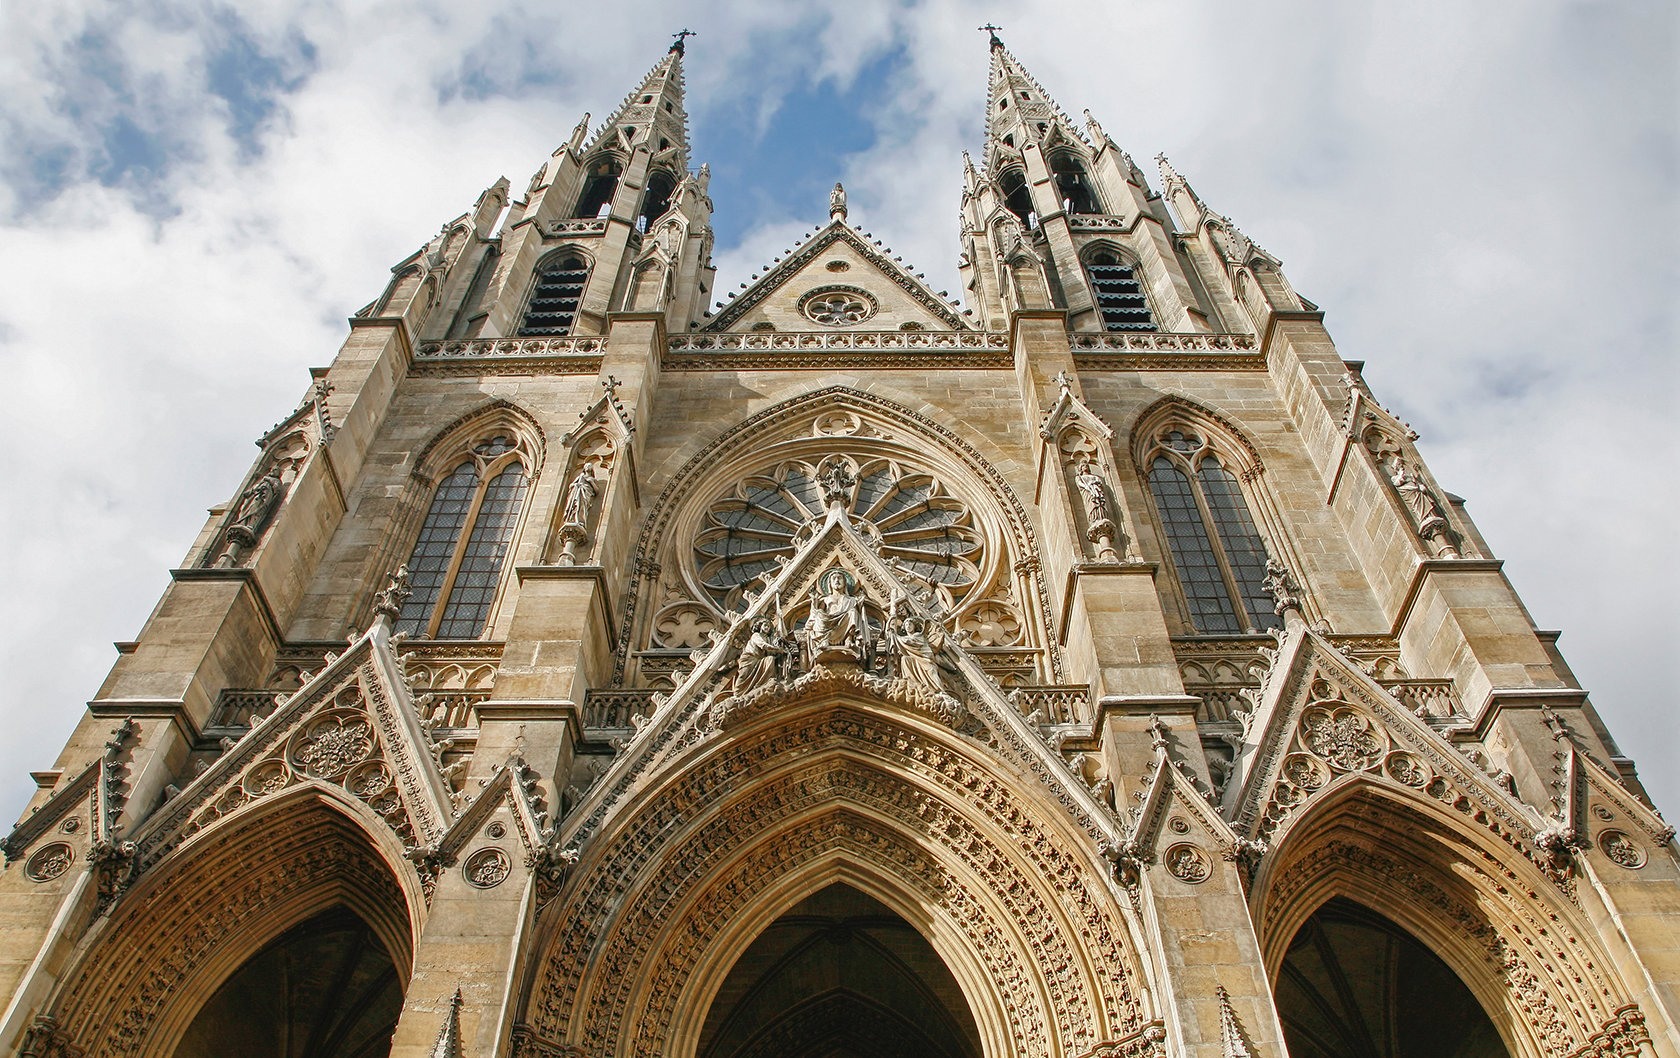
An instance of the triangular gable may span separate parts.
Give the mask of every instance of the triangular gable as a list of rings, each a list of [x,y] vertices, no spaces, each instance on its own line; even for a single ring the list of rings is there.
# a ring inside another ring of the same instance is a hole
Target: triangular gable
[[[804,331],[830,327],[847,330],[969,330],[974,328],[952,304],[892,257],[891,251],[875,243],[842,220],[835,220],[793,248],[700,328],[707,332],[750,332],[756,330]],[[863,310],[857,323],[825,323],[813,318],[807,308],[829,292],[853,293]]]
[[[1540,841],[1558,856],[1566,856],[1570,850],[1587,849],[1595,832],[1599,851],[1624,867],[1642,864],[1644,852],[1630,840],[1627,830],[1635,831],[1659,847],[1668,845],[1675,837],[1675,828],[1667,823],[1660,814],[1630,791],[1613,771],[1582,749],[1562,719],[1548,709],[1545,716],[1559,747],[1555,782],[1555,825],[1542,833]]]
[[[128,880],[133,880],[194,834],[244,805],[303,782],[337,785],[364,802],[390,826],[411,857],[424,868],[432,862],[454,816],[453,795],[432,754],[430,737],[421,725],[384,621],[380,621],[257,723],[242,738],[135,830]]]
[[[1292,620],[1258,695],[1257,709],[1244,719],[1245,734],[1223,802],[1224,814],[1240,838],[1271,845],[1303,807],[1354,781],[1388,782],[1451,805],[1467,798],[1478,810],[1471,814],[1489,830],[1545,869],[1548,858],[1534,843],[1543,824],[1537,813],[1502,789],[1325,638],[1298,620]]]
[[[933,679],[878,675],[858,665],[827,665],[817,656],[797,677],[756,683],[739,677],[743,656],[752,661],[748,643],[762,620],[785,628],[789,617],[832,570],[841,569],[852,577],[857,591],[875,611],[916,618],[930,627],[941,623],[911,577],[901,575],[849,524],[841,508],[833,506],[821,527],[764,584],[724,633],[712,633],[712,646],[694,652],[695,668],[681,677],[675,691],[659,699],[654,715],[639,727],[615,762],[555,835],[568,859],[603,826],[605,819],[637,788],[646,788],[684,749],[763,712],[767,707],[813,696],[851,691],[919,713],[976,735],[986,735],[1027,774],[1039,776],[1082,829],[1098,841],[1114,844],[1122,840],[1118,821],[1013,705],[954,638],[933,633],[932,663],[940,670]]]

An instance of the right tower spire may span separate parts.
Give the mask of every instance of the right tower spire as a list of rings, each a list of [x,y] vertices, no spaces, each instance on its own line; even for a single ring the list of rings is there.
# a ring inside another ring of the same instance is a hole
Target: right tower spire
[[[1224,329],[1175,249],[1171,218],[1129,155],[1113,143],[1087,112],[1084,130],[1067,114],[989,27],[990,65],[983,171],[965,163],[963,277],[975,313],[994,327],[1005,327],[1008,312],[1030,309],[1064,309],[1075,331],[1203,331]]]

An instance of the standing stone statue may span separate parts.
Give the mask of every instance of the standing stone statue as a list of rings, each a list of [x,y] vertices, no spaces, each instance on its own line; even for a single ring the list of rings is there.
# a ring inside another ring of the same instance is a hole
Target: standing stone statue
[[[837,181],[830,195],[830,211],[832,220],[843,221],[847,218],[847,196],[842,184]]]
[[[597,490],[592,469],[586,465],[581,467],[568,486],[562,517],[562,524],[582,526],[586,524]]]
[[[1100,476],[1095,473],[1090,462],[1086,460],[1081,462],[1075,481],[1084,498],[1088,522],[1092,528],[1102,522],[1111,520],[1110,505],[1105,486]]]

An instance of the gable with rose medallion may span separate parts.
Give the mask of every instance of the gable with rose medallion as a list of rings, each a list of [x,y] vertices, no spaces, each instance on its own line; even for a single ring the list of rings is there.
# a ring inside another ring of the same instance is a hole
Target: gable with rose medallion
[[[286,698],[193,781],[167,801],[133,834],[134,849],[124,884],[128,884],[193,835],[250,804],[301,784],[321,784],[344,790],[386,826],[406,851],[423,850],[440,842],[454,817],[454,793],[439,769],[430,738],[418,720],[382,627],[363,636]],[[423,872],[422,881],[429,887],[431,878]]]
[[[1352,781],[1390,783],[1451,807],[1468,816],[1526,858],[1564,883],[1552,860],[1535,841],[1545,822],[1445,739],[1320,634],[1299,626],[1285,635],[1257,697],[1257,709],[1243,718],[1246,734],[1221,808],[1243,840],[1275,846],[1302,808]]]

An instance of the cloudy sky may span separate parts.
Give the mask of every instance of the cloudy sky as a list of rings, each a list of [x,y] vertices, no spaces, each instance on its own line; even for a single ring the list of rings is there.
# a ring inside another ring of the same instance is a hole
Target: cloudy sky
[[[1542,628],[1564,628],[1561,647],[1660,802],[1680,811],[1680,722],[1665,665],[1676,652],[1675,491],[1676,290],[1680,288],[1679,25],[1672,1],[1416,0],[1408,4],[1114,0],[1011,3],[749,0],[724,4],[348,3],[335,0],[61,0],[0,4],[0,356],[12,395],[0,420],[4,605],[0,625],[0,817],[13,818],[116,656],[110,642],[134,638],[212,504],[226,500],[256,453],[251,441],[288,411],[345,336],[345,317],[381,291],[389,270],[503,174],[519,188],[586,110],[603,119],[685,25],[697,31],[686,60],[695,161],[711,161],[721,289],[730,289],[826,214],[826,188],[843,178],[856,221],[954,291],[960,151],[980,144],[988,19],[1069,113],[1088,107],[1140,161],[1165,151],[1207,200],[1283,261],[1296,288],[1322,306],[1344,357],[1363,360],[1376,394],[1410,422],[1439,481],[1463,496]]]

